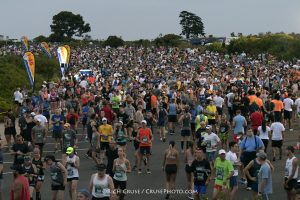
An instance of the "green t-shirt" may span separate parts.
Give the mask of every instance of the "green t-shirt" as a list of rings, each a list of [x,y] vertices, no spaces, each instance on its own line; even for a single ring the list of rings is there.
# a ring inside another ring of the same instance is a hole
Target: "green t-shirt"
[[[232,173],[234,170],[233,166],[230,161],[226,160],[222,162],[220,158],[218,157],[217,159],[216,157],[215,166],[216,171],[215,176],[216,174],[215,184],[218,185],[223,186],[224,181],[227,179],[231,171]],[[229,182],[229,180],[227,180],[227,185],[225,186],[228,186]]]
[[[112,108],[117,109],[119,108],[120,101],[121,101],[119,97],[117,96],[113,96],[112,99]]]

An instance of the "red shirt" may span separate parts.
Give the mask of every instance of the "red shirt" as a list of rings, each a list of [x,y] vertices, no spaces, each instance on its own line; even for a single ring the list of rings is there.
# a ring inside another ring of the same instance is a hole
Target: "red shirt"
[[[102,110],[105,114],[104,115],[106,119],[107,117],[108,122],[112,122],[113,120],[113,113],[111,109],[108,107],[106,106],[102,108]]]
[[[14,200],[14,189],[16,184],[19,183],[17,184],[22,184],[22,188],[21,193],[20,200],[30,200],[30,196],[29,185],[27,178],[26,178],[22,175],[21,175],[16,179],[15,179],[12,186],[11,185],[10,194],[10,200]]]
[[[73,114],[69,113],[68,113],[66,117],[68,123],[70,123],[70,125],[75,125],[76,123],[79,119],[79,118],[78,114],[74,113]],[[73,119],[70,118],[74,117],[73,118]],[[75,118],[75,122],[74,120]]]
[[[263,117],[261,113],[257,111],[256,111],[252,113],[250,117],[252,125],[252,128],[255,129],[256,129],[260,126],[261,126],[263,119]]]
[[[139,138],[138,138],[140,142],[139,146],[142,147],[150,147],[152,146],[151,139],[152,139],[151,136],[150,128],[140,128],[139,131]]]

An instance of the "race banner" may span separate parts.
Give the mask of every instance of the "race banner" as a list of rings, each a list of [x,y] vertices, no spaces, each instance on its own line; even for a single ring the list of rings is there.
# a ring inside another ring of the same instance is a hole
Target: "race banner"
[[[49,47],[47,43],[46,42],[42,42],[40,45],[42,49],[48,57],[49,58],[51,58],[51,52]]]
[[[70,46],[68,45],[64,45],[64,46],[67,50],[67,54],[68,52],[67,57],[67,61],[68,67],[70,63],[70,59],[71,53]]]
[[[67,69],[67,55],[68,57],[67,49],[63,46],[59,46],[61,47],[58,47],[57,51],[57,55],[59,60],[62,76],[64,77],[64,74]]]
[[[34,55],[30,52],[26,52],[23,57],[23,62],[24,62],[27,74],[32,88],[32,90],[34,90],[35,74],[35,60]]]
[[[25,50],[28,51],[29,49],[28,38],[26,36],[22,36],[21,39],[21,41],[23,45]]]

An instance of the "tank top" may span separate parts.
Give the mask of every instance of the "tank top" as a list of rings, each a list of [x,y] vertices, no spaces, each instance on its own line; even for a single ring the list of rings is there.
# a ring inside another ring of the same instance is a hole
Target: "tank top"
[[[72,178],[79,177],[79,174],[78,169],[70,164],[68,163],[75,163],[77,157],[75,154],[71,159],[68,155],[67,160],[67,178]]]
[[[36,174],[34,172],[33,166],[31,165],[29,166],[25,166],[23,167],[25,172],[25,175],[24,175],[27,179],[30,185],[34,184],[35,182],[35,177],[32,175]]]
[[[289,177],[292,173],[293,164],[292,166],[293,160],[297,157],[293,156],[290,160],[289,157],[286,162],[285,169],[285,177]],[[298,177],[298,170],[299,166],[297,166],[297,168],[293,177],[291,178],[293,179],[297,179]]]
[[[92,133],[91,145],[92,147],[96,147],[97,145],[97,141],[98,143],[97,138],[97,133],[95,132]]]
[[[123,129],[117,129],[116,132],[116,141],[118,142],[122,142],[123,143],[127,141],[125,135],[125,133]]]
[[[139,131],[139,137],[140,143],[140,147],[151,147],[151,141],[150,132],[150,128],[140,128]]]
[[[127,181],[127,176],[125,170],[126,172],[127,168],[125,162],[120,164],[118,163],[119,159],[117,159],[116,166],[116,168],[115,173],[113,178],[118,181]]]
[[[97,174],[95,174],[93,178],[93,183],[92,196],[96,198],[99,198],[110,197],[110,192],[108,183],[108,179],[109,175],[105,174],[104,178],[100,179],[99,178]]]
[[[159,112],[158,121],[160,122],[164,122],[165,120],[165,116],[166,114],[164,109],[160,109]]]
[[[182,131],[183,130],[190,130],[191,128],[191,124],[190,126],[191,120],[188,114],[184,114],[183,121]]]
[[[50,166],[51,183],[54,186],[58,186],[63,185],[64,179],[63,180],[63,175],[61,170],[58,166],[57,162],[55,162],[55,164]]]
[[[172,102],[169,106],[169,115],[177,115],[176,109],[176,105],[173,103]]]
[[[14,200],[14,188],[17,182],[21,183],[23,187],[22,188],[21,195],[20,199],[25,200],[30,200],[30,197],[29,184],[26,178],[22,175],[20,175],[14,182],[12,188],[11,186],[10,196],[10,200]]]
[[[33,157],[32,162],[32,164],[36,165],[37,171],[37,175],[44,175],[43,168],[42,169],[43,163],[41,159],[41,158],[37,160],[36,161]],[[40,166],[42,167],[37,167]]]
[[[252,160],[254,161],[251,172],[251,175],[252,177],[256,177],[256,184],[258,180],[258,175],[261,165],[258,163],[257,163],[256,159]]]

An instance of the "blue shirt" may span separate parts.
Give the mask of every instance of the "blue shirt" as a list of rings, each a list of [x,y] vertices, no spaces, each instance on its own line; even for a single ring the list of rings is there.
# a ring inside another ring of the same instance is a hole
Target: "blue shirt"
[[[62,130],[62,123],[61,125],[60,121],[64,121],[64,117],[61,115],[53,115],[51,118],[52,121],[57,123],[53,124],[53,130],[59,131]]]
[[[247,152],[251,152],[255,151],[260,148],[264,147],[264,145],[261,139],[257,136],[255,136],[253,135],[252,137],[246,136],[241,143],[240,146],[241,149]]]
[[[169,115],[177,115],[176,106],[174,103],[171,103],[169,106]]]
[[[263,194],[272,194],[272,176],[271,169],[269,165],[270,164],[264,163],[261,167],[258,174],[258,186],[260,189],[260,185],[265,178],[266,180],[266,184],[263,190],[264,191],[259,191]]]
[[[233,120],[235,122],[234,133],[234,134],[243,133],[244,133],[244,124],[246,120],[244,116],[238,115],[234,117]]]

